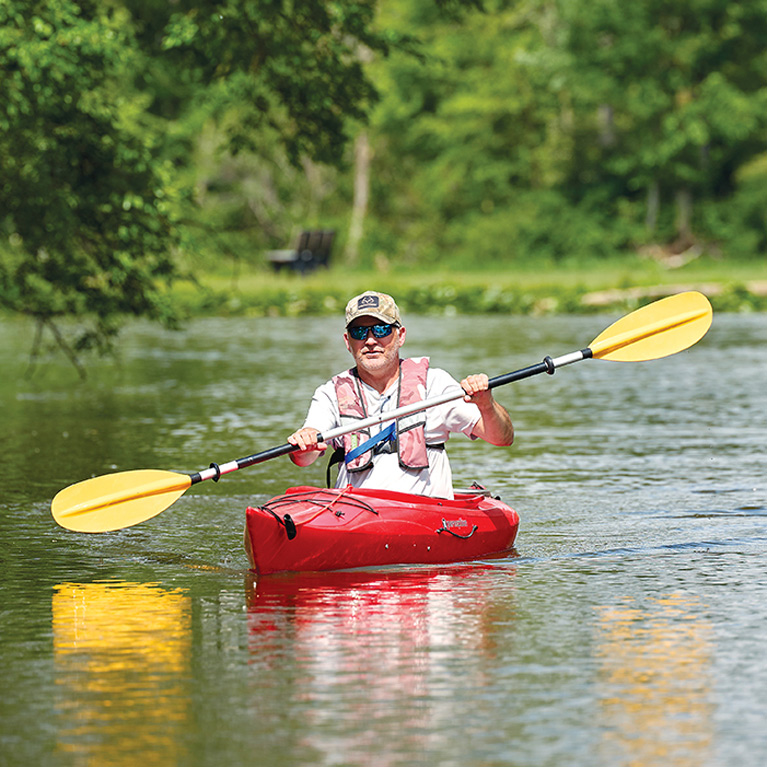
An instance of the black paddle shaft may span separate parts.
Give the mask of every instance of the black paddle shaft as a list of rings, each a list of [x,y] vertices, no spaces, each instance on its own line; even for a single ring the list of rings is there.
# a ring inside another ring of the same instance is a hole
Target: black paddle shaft
[[[491,389],[543,373],[553,375],[556,369],[551,357],[547,356],[542,362],[522,369],[504,374],[494,377],[489,380],[489,388]]]
[[[497,376],[490,379],[489,384],[490,389],[540,374],[544,373],[553,375],[558,367],[583,359],[587,359],[592,357],[592,352],[590,348],[586,348],[575,353],[554,359],[547,355],[542,362],[522,369]]]

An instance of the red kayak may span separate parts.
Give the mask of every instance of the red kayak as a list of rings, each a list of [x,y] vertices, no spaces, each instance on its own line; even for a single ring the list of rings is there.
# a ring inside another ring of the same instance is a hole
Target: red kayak
[[[321,571],[403,564],[441,564],[471,560],[507,551],[512,548],[520,519],[514,510],[479,487],[457,493],[452,500],[374,489],[295,487],[261,506],[247,508],[245,544],[252,568],[260,575],[282,572]]]

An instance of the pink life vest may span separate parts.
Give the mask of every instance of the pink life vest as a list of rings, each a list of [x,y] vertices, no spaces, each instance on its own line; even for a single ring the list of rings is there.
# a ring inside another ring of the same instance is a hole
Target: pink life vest
[[[429,467],[425,434],[425,414],[422,412],[397,420],[397,447],[400,466],[404,468],[419,471]],[[364,419],[369,415],[366,411],[365,402],[356,368],[333,377],[342,425],[349,419]],[[415,359],[404,359],[400,361],[400,368],[397,406],[399,407],[422,401],[425,397],[429,359],[424,357]],[[362,430],[344,435],[344,452],[348,453],[371,437],[370,430]],[[347,464],[347,471],[361,471],[369,469],[372,465],[373,453],[372,448]]]

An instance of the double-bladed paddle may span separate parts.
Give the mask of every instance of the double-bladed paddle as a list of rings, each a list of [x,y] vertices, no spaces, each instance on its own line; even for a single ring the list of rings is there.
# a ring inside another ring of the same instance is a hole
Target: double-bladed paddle
[[[131,526],[155,516],[170,506],[192,485],[296,451],[296,446],[286,443],[271,449],[191,474],[159,470],[134,470],[91,478],[65,488],[54,497],[51,508],[55,521],[64,528],[80,532],[103,532]],[[634,311],[609,326],[587,348],[556,358],[546,357],[541,363],[489,379],[489,386],[493,388],[542,373],[552,374],[559,368],[588,358],[621,361],[640,361],[662,358],[681,351],[693,345],[704,336],[712,323],[712,309],[706,297],[699,292],[689,291],[661,299]],[[326,442],[346,434],[397,419],[463,397],[464,391],[459,389],[447,393],[334,429],[318,437],[318,441]]]

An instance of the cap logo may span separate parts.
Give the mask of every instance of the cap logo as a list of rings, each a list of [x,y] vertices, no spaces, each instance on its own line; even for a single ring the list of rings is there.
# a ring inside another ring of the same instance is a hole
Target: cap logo
[[[379,308],[379,296],[367,295],[360,298],[357,303],[357,310],[368,308]]]

